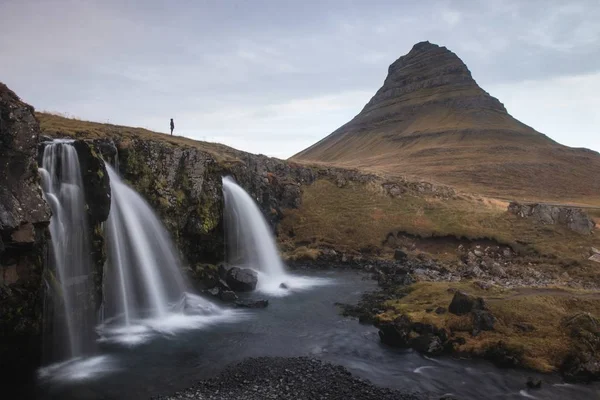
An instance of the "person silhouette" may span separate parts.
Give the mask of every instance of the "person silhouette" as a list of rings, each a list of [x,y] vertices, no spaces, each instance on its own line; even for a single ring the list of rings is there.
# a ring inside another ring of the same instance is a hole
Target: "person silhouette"
[[[171,135],[173,135],[173,131],[175,126],[174,123],[173,118],[171,118],[170,121],[170,125]]]

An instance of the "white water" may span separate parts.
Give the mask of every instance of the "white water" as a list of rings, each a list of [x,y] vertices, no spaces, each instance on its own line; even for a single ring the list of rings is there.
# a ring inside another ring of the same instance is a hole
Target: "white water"
[[[133,345],[143,342],[158,333],[170,334],[183,329],[195,329],[214,322],[231,320],[235,313],[223,310],[205,298],[185,292],[189,286],[181,271],[181,263],[169,235],[145,200],[136,192],[122,181],[118,175],[110,166],[106,165],[110,180],[112,198],[110,214],[105,227],[109,253],[107,265],[105,269],[105,315],[107,319],[98,328],[102,341]]]
[[[287,274],[283,263],[280,257],[272,234],[268,224],[258,206],[248,193],[230,177],[223,177],[223,187],[225,203],[225,214],[227,241],[227,259],[229,264],[254,269],[258,274],[258,281],[257,290],[280,296],[286,294],[290,291],[307,289],[316,285],[329,284],[328,280],[304,277]],[[283,283],[288,289],[279,287]]]
[[[49,296],[52,300],[54,320],[52,335],[53,339],[53,359],[60,359],[78,357],[92,349],[93,345],[93,327],[95,318],[93,305],[90,301],[92,291],[91,276],[90,243],[88,235],[87,217],[83,186],[78,155],[71,141],[57,140],[47,144],[44,150],[42,166],[39,171],[42,179],[42,186],[45,197],[53,213],[50,223],[50,231],[52,239],[52,251],[56,273],[55,277],[59,284],[61,290],[51,290],[57,286],[47,283],[46,287],[50,290]]]

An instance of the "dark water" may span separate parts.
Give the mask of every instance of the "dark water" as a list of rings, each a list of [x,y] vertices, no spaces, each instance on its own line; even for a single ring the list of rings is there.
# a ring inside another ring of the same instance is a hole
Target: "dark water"
[[[345,366],[354,373],[377,384],[412,392],[423,392],[433,398],[450,392],[460,399],[521,399],[530,397],[540,399],[600,399],[599,386],[584,386],[564,385],[558,377],[536,375],[526,371],[502,370],[484,362],[454,360],[449,358],[427,359],[412,351],[399,351],[381,345],[375,328],[360,324],[355,320],[341,317],[334,302],[356,302],[364,291],[374,289],[374,283],[353,272],[318,272],[309,275],[331,278],[331,285],[316,287],[284,297],[271,298],[268,309],[249,311],[241,320],[155,338],[138,346],[105,345],[102,353],[104,358],[95,375],[85,376],[84,367],[74,369],[71,374],[81,373],[78,379],[45,378],[37,383],[37,396],[44,399],[139,399],[159,394],[168,394],[187,387],[200,379],[212,376],[228,364],[251,356],[289,356],[310,355]],[[544,379],[543,389],[528,392],[524,386],[528,376]],[[251,297],[265,297],[254,293]]]

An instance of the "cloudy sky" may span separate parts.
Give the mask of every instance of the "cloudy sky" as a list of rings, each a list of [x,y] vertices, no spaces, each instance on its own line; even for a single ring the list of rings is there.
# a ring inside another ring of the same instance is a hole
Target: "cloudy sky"
[[[411,49],[414,43],[425,40],[448,47],[463,59],[480,85],[503,102],[512,115],[565,145],[600,149],[600,0],[578,1],[492,0],[438,1],[354,1],[216,0],[212,1],[20,0],[0,0],[0,79],[39,110],[59,112],[83,119],[137,126],[167,133],[169,118],[174,117],[178,135],[224,143],[243,150],[286,158],[324,137],[357,114],[384,81],[388,65]]]

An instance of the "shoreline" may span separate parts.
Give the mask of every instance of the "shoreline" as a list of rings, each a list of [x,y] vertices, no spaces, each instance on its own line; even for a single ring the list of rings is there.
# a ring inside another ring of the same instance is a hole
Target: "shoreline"
[[[368,400],[424,400],[430,398],[423,394],[404,393],[398,390],[379,387],[364,379],[358,378],[344,367],[310,357],[255,357],[228,366],[215,377],[200,381],[191,387],[170,395],[152,397],[156,400],[181,400],[185,399],[202,400],[231,400],[297,399]]]

